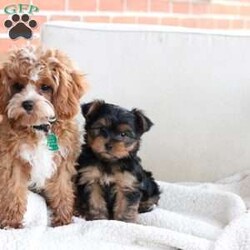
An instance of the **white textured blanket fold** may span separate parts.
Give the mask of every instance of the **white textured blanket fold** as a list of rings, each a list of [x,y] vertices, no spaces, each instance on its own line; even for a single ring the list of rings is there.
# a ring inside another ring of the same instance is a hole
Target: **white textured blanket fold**
[[[172,249],[195,250],[250,250],[250,215],[247,211],[250,205],[250,170],[215,183],[200,183],[174,184],[159,182],[162,192],[162,194],[159,206],[150,213],[140,214],[137,224],[118,222],[120,221],[97,221],[87,222],[82,219],[74,218],[74,222],[70,225],[61,227],[54,228],[48,227],[48,212],[44,199],[33,193],[29,193],[27,212],[24,219],[26,228],[17,230],[0,230],[0,249],[47,249],[100,249],[104,250],[121,249]]]

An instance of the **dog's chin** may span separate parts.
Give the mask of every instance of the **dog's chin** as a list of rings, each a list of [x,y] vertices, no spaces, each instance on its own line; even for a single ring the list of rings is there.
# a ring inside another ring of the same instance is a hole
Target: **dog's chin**
[[[48,113],[36,111],[27,112],[22,110],[15,110],[15,115],[11,114],[8,117],[8,118],[14,126],[14,127],[18,128],[18,127],[22,128],[26,128],[30,127],[37,126],[44,124],[48,124],[55,116],[55,114],[53,113]]]
[[[130,155],[123,155],[117,154],[110,152],[106,151],[96,152],[95,150],[96,155],[101,159],[108,162],[114,162],[127,157]]]
[[[102,159],[106,161],[115,161],[119,159],[115,156],[109,153],[105,152],[100,152],[102,153],[99,153],[101,159]]]

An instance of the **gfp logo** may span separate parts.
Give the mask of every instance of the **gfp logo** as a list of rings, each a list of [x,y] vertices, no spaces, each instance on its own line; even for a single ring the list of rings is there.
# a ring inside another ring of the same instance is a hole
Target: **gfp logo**
[[[11,4],[13,5],[9,5],[4,8],[4,12],[9,15],[11,15],[9,19],[4,22],[4,26],[9,29],[9,36],[11,39],[15,39],[19,37],[24,37],[22,38],[30,39],[32,36],[32,29],[36,27],[37,27],[37,22],[29,17],[35,12],[38,12],[39,10],[38,6],[23,4]]]

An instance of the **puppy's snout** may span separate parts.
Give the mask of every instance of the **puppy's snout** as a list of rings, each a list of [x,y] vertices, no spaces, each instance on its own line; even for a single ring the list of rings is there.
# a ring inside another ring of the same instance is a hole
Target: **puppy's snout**
[[[22,104],[22,107],[27,111],[31,111],[33,109],[34,103],[34,102],[30,100],[26,100],[28,101],[24,101]]]
[[[107,143],[106,142],[105,147],[108,151],[112,150],[113,147],[111,143]]]

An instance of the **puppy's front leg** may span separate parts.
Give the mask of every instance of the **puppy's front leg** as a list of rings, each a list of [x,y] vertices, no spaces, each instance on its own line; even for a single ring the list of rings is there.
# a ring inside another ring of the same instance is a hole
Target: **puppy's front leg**
[[[72,173],[68,170],[74,168],[72,162],[71,166],[66,166],[71,163],[62,163],[60,167],[53,177],[48,181],[47,180],[46,186],[44,191],[46,200],[48,204],[52,211],[52,226],[57,226],[66,225],[71,223],[73,214],[74,196],[72,178]]]
[[[108,211],[106,203],[103,196],[103,192],[100,185],[97,183],[92,183],[94,184],[89,184],[87,188],[89,189],[89,196],[88,201],[84,201],[88,203],[88,209],[85,213],[85,219],[88,220],[93,220],[108,219],[109,215],[108,216]]]
[[[77,213],[81,216],[85,217],[86,221],[87,220],[109,219],[109,213],[105,199],[105,195],[104,190],[105,189],[104,185],[101,185],[102,179],[102,173],[97,166],[93,165],[91,166],[87,166],[83,167],[79,170],[76,183],[77,183],[77,192],[76,207]]]
[[[122,188],[118,186],[117,188],[116,186],[116,200],[113,213],[114,213],[114,218],[115,220],[119,220],[127,222],[136,222],[137,217],[138,215],[138,211],[139,203],[141,196],[140,192],[137,190],[131,190]]]
[[[22,223],[23,217],[27,207],[27,187],[28,175],[29,167],[20,161],[14,161],[9,169],[3,168],[0,166],[1,170],[0,183],[0,228],[22,228]]]
[[[139,204],[141,197],[141,193],[139,189],[139,184],[136,177],[132,173],[125,171],[123,172],[116,172],[114,176],[115,180],[116,180],[115,191],[116,194],[115,203],[113,210],[113,216],[115,220],[119,220],[129,222],[136,222],[136,221],[138,214],[138,210]]]

